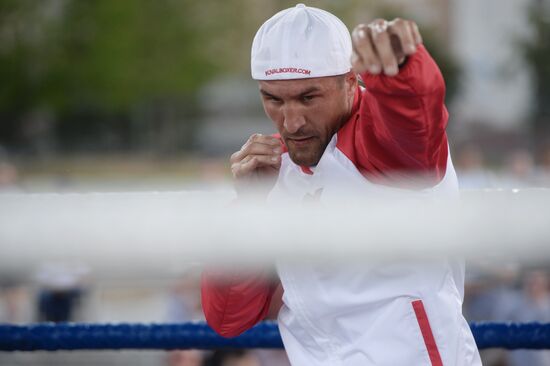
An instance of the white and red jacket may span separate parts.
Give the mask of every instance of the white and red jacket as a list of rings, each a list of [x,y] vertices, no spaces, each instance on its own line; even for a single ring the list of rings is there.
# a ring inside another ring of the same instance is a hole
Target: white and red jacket
[[[280,332],[291,363],[297,366],[397,366],[403,365],[462,366],[481,365],[476,345],[468,325],[462,315],[464,273],[463,264],[447,261],[438,263],[379,265],[349,265],[344,269],[333,266],[278,264],[277,270],[283,289],[283,304],[278,317]],[[418,194],[441,197],[456,196],[458,189],[455,172],[450,158],[445,130],[448,114],[444,105],[445,85],[439,69],[426,50],[421,46],[402,68],[396,77],[362,75],[366,89],[358,88],[351,117],[333,137],[314,171],[294,164],[287,153],[283,154],[277,183],[269,195],[268,202],[292,201],[301,202],[309,195],[328,205],[341,199],[343,191],[378,197],[392,190],[399,191],[405,182],[411,182]],[[205,271],[202,282],[202,303],[208,324],[222,336],[237,336],[266,317],[276,285],[264,275],[235,276],[220,283],[215,275]],[[366,232],[365,241],[373,241]]]

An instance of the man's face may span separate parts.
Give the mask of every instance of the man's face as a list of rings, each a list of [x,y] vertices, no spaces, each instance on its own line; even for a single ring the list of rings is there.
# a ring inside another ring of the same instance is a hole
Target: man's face
[[[312,166],[318,163],[327,145],[332,137],[347,119],[351,111],[356,85],[356,79],[353,73],[339,76],[304,79],[259,81],[260,91],[265,112],[275,124],[288,149],[291,158],[294,163],[305,166]]]

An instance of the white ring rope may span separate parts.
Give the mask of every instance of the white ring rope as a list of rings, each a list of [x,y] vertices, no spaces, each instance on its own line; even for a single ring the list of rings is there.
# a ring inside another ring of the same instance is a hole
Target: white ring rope
[[[451,255],[469,258],[493,258],[531,261],[550,258],[550,189],[517,191],[481,191],[463,192],[460,203],[417,204],[373,203],[332,210],[246,207],[228,208],[228,196],[195,192],[183,193],[10,194],[0,194],[0,272],[17,272],[24,268],[35,268],[41,263],[52,261],[78,261],[87,263],[94,271],[161,272],[192,262],[205,261],[264,263],[276,260],[366,260],[425,258]]]

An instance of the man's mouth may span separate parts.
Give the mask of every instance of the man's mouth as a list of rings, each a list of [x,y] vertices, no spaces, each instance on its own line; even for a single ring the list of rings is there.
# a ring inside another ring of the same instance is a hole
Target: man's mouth
[[[297,147],[302,147],[307,145],[315,138],[311,136],[309,137],[301,137],[291,138],[287,138],[287,142],[290,142]]]

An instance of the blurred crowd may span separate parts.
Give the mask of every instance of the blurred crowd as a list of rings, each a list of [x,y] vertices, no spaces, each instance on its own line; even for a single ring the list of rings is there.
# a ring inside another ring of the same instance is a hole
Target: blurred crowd
[[[460,189],[516,189],[529,188],[550,187],[550,147],[546,147],[540,154],[533,154],[529,149],[518,149],[512,150],[506,154],[506,156],[495,159],[498,163],[492,164],[479,146],[467,145],[457,151],[453,158],[459,181]]]
[[[477,263],[467,266],[467,278],[465,292],[465,300],[463,309],[465,317],[471,322],[482,321],[507,322],[550,322],[550,281],[547,265],[539,268],[522,268],[516,264],[487,264]],[[511,352],[500,349],[491,349],[480,352],[485,366],[517,366],[526,365],[541,366],[550,365],[550,351],[532,351],[520,350]]]

